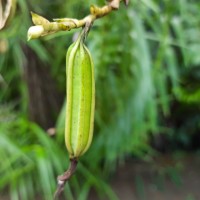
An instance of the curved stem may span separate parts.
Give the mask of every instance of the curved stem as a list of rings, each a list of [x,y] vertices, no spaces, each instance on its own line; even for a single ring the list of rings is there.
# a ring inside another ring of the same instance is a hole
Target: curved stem
[[[57,189],[54,195],[54,200],[60,199],[59,198],[62,193],[64,189],[64,187],[66,183],[71,177],[74,173],[76,169],[78,162],[76,159],[71,159],[70,161],[70,165],[68,169],[64,174],[57,177],[58,185],[57,184]]]

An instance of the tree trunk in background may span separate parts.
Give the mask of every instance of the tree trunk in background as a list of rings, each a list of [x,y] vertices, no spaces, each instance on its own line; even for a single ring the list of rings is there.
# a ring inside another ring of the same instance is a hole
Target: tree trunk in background
[[[29,101],[28,106],[30,119],[40,125],[42,128],[47,129],[55,126],[55,121],[59,113],[60,109],[61,108],[63,99],[61,94],[57,90],[55,81],[54,81],[49,72],[49,69],[48,64],[43,63],[38,57],[33,50],[28,47],[25,47],[25,54],[28,59],[28,61],[25,65],[24,76],[27,83]]]

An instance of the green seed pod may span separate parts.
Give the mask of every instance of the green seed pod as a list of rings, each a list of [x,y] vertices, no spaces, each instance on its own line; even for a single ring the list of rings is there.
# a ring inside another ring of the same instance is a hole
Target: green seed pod
[[[94,71],[94,67],[91,55],[89,51],[83,42],[84,34],[81,34],[75,43],[74,43],[69,47],[66,58],[67,87],[67,99],[66,114],[65,137],[65,143],[71,159],[78,158],[86,152],[90,145],[92,140],[93,134],[94,113],[95,97],[95,88]]]

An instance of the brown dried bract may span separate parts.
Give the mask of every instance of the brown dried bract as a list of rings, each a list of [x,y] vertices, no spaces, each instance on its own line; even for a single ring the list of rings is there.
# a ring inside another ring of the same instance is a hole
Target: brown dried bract
[[[12,18],[15,12],[16,4],[16,0],[8,0],[5,2],[1,0],[0,1],[0,30],[7,26]]]
[[[123,0],[126,6],[128,6],[129,2],[129,0]]]

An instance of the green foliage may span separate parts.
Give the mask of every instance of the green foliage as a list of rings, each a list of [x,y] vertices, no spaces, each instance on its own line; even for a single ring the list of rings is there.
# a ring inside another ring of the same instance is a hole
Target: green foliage
[[[83,157],[77,171],[77,175],[73,177],[66,189],[66,196],[70,199],[86,199],[92,185],[100,193],[104,193],[110,199],[118,199],[106,183],[109,173],[114,170],[118,163],[125,160],[127,156],[135,156],[146,160],[155,152],[149,144],[150,135],[158,133],[168,134],[171,139],[188,147],[191,143],[192,137],[199,129],[200,114],[198,105],[200,101],[199,82],[199,68],[200,64],[199,55],[200,42],[198,25],[200,18],[199,9],[200,5],[199,1],[193,1],[179,0],[172,3],[167,0],[161,2],[156,0],[132,0],[127,8],[121,4],[120,10],[96,21],[87,39],[88,46],[94,58],[96,82],[96,107],[94,141],[88,153]],[[59,33],[26,43],[26,35],[28,28],[31,24],[29,11],[32,10],[48,18],[69,17],[83,18],[89,11],[89,4],[96,3],[103,6],[104,1],[64,1],[59,0],[53,1],[28,1],[18,0],[18,10],[11,26],[0,32],[0,38],[8,43],[7,52],[0,54],[0,158],[0,172],[1,176],[0,189],[9,189],[12,200],[21,199],[35,199],[37,195],[43,196],[43,199],[51,199],[56,185],[55,177],[66,169],[68,163],[68,159],[64,143],[64,128],[65,106],[61,109],[56,125],[57,137],[50,138],[39,126],[29,120],[27,111],[28,105],[28,89],[27,82],[23,79],[25,63],[29,63],[29,59],[25,54],[24,46],[31,48],[36,54],[39,60],[49,66],[49,71],[62,94],[65,95],[65,56],[67,48],[72,42],[72,35],[75,31]]]

